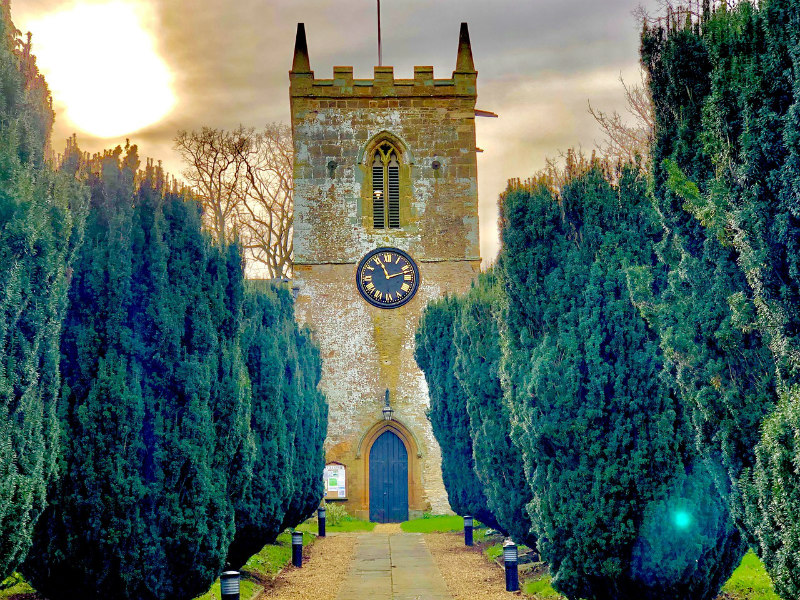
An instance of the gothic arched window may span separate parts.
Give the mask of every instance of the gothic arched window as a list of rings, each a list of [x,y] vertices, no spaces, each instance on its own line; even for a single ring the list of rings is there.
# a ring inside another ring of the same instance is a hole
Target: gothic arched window
[[[399,154],[395,147],[389,142],[383,142],[375,150],[372,162],[372,179],[373,227],[380,229],[400,228],[400,169]]]

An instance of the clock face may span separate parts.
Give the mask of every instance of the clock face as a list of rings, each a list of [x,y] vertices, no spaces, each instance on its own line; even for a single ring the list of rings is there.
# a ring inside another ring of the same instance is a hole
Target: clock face
[[[417,265],[407,253],[394,248],[379,248],[368,253],[359,263],[356,274],[356,283],[360,293],[368,302],[380,308],[396,308],[408,302],[415,294],[419,285],[419,271]]]

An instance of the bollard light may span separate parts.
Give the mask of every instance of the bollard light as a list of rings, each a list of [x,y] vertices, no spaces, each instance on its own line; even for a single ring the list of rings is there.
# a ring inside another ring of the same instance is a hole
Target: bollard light
[[[519,591],[518,565],[518,546],[509,538],[503,543],[503,553],[506,581],[506,591]]]
[[[473,546],[473,517],[469,515],[464,515],[464,537],[466,546]]]
[[[326,537],[326,507],[322,506],[318,508],[318,533],[319,537]]]
[[[240,573],[237,571],[225,571],[220,576],[221,600],[239,600],[240,596]]]
[[[292,562],[295,567],[302,567],[302,554],[303,534],[300,532],[292,532]]]

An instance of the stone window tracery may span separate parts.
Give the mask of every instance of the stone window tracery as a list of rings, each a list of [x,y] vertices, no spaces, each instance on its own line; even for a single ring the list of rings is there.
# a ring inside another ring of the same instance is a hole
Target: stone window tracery
[[[377,229],[393,229],[400,228],[400,155],[396,148],[388,141],[382,143],[376,148],[371,165],[372,171],[372,205],[373,227]]]

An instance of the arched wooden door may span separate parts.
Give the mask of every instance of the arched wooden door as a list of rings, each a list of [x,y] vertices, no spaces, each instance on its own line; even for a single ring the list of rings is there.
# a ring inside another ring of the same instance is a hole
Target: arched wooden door
[[[390,431],[386,431],[375,440],[370,450],[369,457],[369,465],[370,521],[383,523],[390,522],[400,522],[408,520],[408,454],[402,441],[397,435]]]

